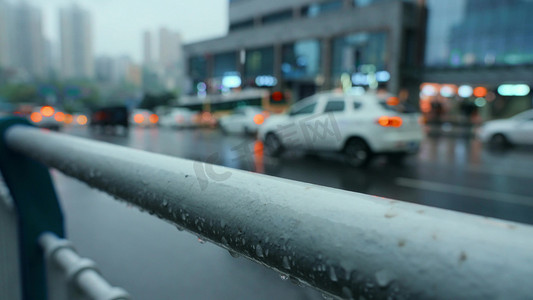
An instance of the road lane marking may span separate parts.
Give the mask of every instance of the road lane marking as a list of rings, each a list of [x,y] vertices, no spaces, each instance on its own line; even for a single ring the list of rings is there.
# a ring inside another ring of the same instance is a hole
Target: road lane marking
[[[418,189],[445,193],[478,198],[502,202],[533,207],[533,198],[524,196],[480,189],[459,186],[435,182],[399,177],[395,179],[395,184],[400,186]]]

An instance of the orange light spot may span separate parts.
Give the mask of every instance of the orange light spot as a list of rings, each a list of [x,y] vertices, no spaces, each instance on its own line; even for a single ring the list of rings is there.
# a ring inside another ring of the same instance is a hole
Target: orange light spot
[[[403,119],[402,121],[401,117],[393,117],[383,116],[378,119],[378,124],[385,127],[400,127],[403,123]]]
[[[391,117],[390,120],[390,126],[395,127],[401,127],[401,126],[403,123],[403,121],[401,117]]]
[[[54,113],[54,108],[53,108],[50,106],[43,106],[40,111],[43,116],[48,117],[52,116]]]
[[[144,120],[144,116],[141,114],[135,114],[134,117],[134,122],[140,124],[138,123],[142,123]]]
[[[153,124],[157,123],[159,119],[159,117],[155,114],[151,114],[149,117],[149,121]]]
[[[67,124],[71,124],[73,121],[73,116],[71,114],[67,114],[66,113],[64,122]]]
[[[278,91],[272,93],[272,99],[277,102],[283,100],[283,93]]]
[[[42,118],[41,114],[37,112],[33,112],[30,116],[31,121],[35,123],[39,123],[42,119]]]
[[[65,114],[61,112],[57,112],[54,117],[56,121],[61,122],[63,122],[65,119]]]
[[[479,98],[481,97],[485,97],[487,94],[487,89],[484,87],[476,87],[473,92],[474,96]]]
[[[264,123],[265,119],[265,117],[261,114],[256,114],[253,119],[256,124],[260,125]]]
[[[389,117],[385,116],[383,116],[378,119],[378,124],[382,126],[387,127],[389,126],[389,121],[390,123]]]
[[[81,115],[79,116],[78,116],[76,120],[79,125],[83,125],[87,124],[88,119],[87,118],[85,115]]]
[[[400,104],[399,98],[397,97],[389,97],[387,100],[387,105],[391,106],[395,106]]]

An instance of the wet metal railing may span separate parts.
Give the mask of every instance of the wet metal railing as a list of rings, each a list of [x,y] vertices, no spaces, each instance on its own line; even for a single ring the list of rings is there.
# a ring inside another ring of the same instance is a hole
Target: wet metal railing
[[[312,286],[329,295],[345,298],[405,299],[409,298],[438,299],[527,299],[533,294],[533,227],[520,224],[355,193],[171,157],[36,129],[25,126],[16,125],[6,130],[4,138],[10,151],[22,154],[141,208],[229,251],[257,262],[305,285]],[[203,171],[218,176],[204,176]]]
[[[101,276],[93,261],[78,256],[71,243],[64,239],[61,239],[51,233],[43,233],[39,239],[40,245],[44,249],[47,260],[49,296],[50,299],[87,299],[110,300],[126,300],[130,299],[129,295],[123,290],[119,288],[113,287]]]
[[[17,227],[18,221],[15,207],[7,191],[0,183],[0,299],[21,300],[21,293],[19,255],[19,248],[17,236]]]

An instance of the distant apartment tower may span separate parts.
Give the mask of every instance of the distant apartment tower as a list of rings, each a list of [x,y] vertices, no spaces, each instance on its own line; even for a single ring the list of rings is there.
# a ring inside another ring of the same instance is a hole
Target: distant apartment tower
[[[61,74],[63,79],[82,79],[93,78],[94,74],[93,49],[92,30],[92,22],[89,12],[74,4],[60,10],[60,30],[61,52]]]
[[[11,57],[10,36],[11,36],[10,31],[11,25],[10,27],[12,12],[11,6],[4,1],[0,0],[0,67],[6,68],[10,66],[11,62]]]
[[[23,2],[19,4],[10,4],[6,2],[0,2],[0,66],[13,69],[20,73],[25,78],[43,77],[45,74],[46,55],[45,54],[45,41],[42,30],[42,14],[40,10]]]
[[[143,35],[143,65],[146,67],[150,67],[152,66],[154,62],[153,55],[153,44],[152,35],[149,31],[145,31]]]
[[[164,28],[159,29],[159,58],[158,63],[160,70],[160,74],[162,74],[162,82],[164,87],[169,90],[181,89],[185,83],[183,83],[185,71],[184,70],[182,40],[180,33]]]
[[[181,60],[182,56],[182,42],[181,35],[178,33],[164,28],[159,29],[159,63],[162,67],[166,68],[171,67]]]

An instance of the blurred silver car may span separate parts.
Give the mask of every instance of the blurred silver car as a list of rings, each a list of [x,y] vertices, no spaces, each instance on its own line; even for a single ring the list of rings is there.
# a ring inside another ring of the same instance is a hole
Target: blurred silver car
[[[533,145],[533,109],[525,111],[507,119],[489,121],[483,124],[478,133],[478,135],[483,142],[488,143],[494,146],[506,146],[515,144],[518,145]]]
[[[167,127],[178,128],[182,128],[191,127],[194,125],[193,120],[194,114],[191,110],[184,108],[173,108],[166,114],[161,116],[159,122],[160,126]]]

